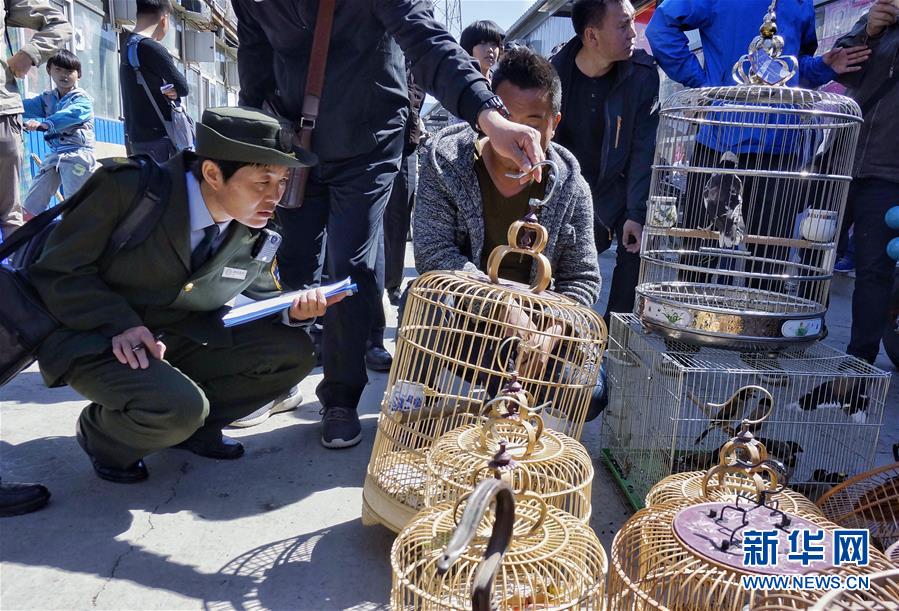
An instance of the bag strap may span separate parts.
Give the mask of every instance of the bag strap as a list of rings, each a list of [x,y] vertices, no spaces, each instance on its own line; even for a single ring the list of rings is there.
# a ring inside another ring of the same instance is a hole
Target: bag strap
[[[147,155],[131,157],[141,163],[141,177],[137,193],[127,215],[112,233],[106,248],[100,259],[107,263],[123,249],[129,249],[143,242],[154,228],[165,207],[171,188],[171,181],[168,172]]]
[[[167,136],[174,147],[175,139],[169,121],[166,120],[152,92],[141,71],[138,53],[138,46],[141,40],[138,36],[132,34],[128,41],[126,53],[129,64],[134,71],[137,82],[142,86],[165,131]]]
[[[14,232],[10,237],[6,238],[0,246],[0,260],[6,259],[53,222],[56,217],[75,207],[83,199],[76,194],[56,206],[48,209],[36,216]],[[81,189],[78,193],[85,190]]]
[[[312,43],[311,53],[307,73],[300,121],[298,129],[299,145],[310,152],[312,137],[319,111],[324,81],[336,0],[319,0],[318,10]],[[291,191],[289,196],[294,206],[299,206],[303,199],[310,171],[309,167],[302,167],[295,170],[289,187]]]

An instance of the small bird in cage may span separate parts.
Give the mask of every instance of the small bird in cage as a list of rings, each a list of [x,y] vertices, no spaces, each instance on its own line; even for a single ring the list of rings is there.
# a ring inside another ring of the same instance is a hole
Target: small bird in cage
[[[694,445],[699,445],[706,436],[717,427],[725,432],[735,430],[730,425],[735,421],[742,418],[746,402],[752,398],[755,393],[755,389],[751,387],[742,388],[724,403],[718,404],[707,402],[703,411],[710,411],[715,410],[715,414],[709,423],[709,426],[694,440]]]
[[[714,173],[709,179],[704,187],[702,195],[706,218],[706,224],[705,229],[717,232],[720,248],[737,248],[743,243],[745,235],[745,224],[742,213],[743,193],[743,181],[739,176],[732,174],[724,174]],[[719,163],[719,168],[726,169],[736,169],[738,158],[734,153],[728,151],[723,154]]]
[[[812,411],[822,408],[834,408],[843,409],[856,423],[864,423],[867,419],[867,410],[869,399],[865,378],[839,377],[834,379],[821,383],[805,394],[795,403],[789,407],[806,411]]]

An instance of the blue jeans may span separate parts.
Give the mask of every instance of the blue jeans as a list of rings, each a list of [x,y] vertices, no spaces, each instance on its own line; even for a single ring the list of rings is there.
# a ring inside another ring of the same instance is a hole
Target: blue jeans
[[[852,303],[852,318],[851,337],[847,352],[872,364],[878,355],[888,312],[896,262],[887,255],[886,248],[889,241],[899,235],[899,230],[891,229],[885,224],[884,215],[888,209],[899,204],[899,183],[873,178],[854,179],[849,188],[847,218],[844,223],[854,223],[856,274]]]

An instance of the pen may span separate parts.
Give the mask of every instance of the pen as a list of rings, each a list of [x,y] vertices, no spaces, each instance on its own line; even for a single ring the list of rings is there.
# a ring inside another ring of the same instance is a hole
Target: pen
[[[617,118],[617,125],[615,141],[615,148],[617,149],[619,145],[620,134],[622,122],[622,117],[619,115]]]

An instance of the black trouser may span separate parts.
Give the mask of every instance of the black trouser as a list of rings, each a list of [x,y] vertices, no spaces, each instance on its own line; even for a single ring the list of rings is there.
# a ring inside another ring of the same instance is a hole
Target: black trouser
[[[323,406],[356,407],[367,380],[364,356],[371,329],[376,305],[380,303],[375,270],[381,224],[394,179],[398,171],[402,148],[401,130],[383,140],[370,152],[362,156],[338,162],[325,162],[313,168],[302,207],[290,210],[279,209],[278,217],[284,241],[278,254],[281,279],[289,288],[300,288],[318,281],[321,276],[324,258],[323,245],[326,245],[328,271],[332,282],[350,276],[358,287],[358,293],[329,308],[323,322],[323,360],[324,378],[317,388],[317,394]]]
[[[409,230],[417,183],[417,168],[416,154],[413,152],[403,158],[399,172],[395,179],[384,217],[385,287],[389,292],[400,289],[404,275],[406,240]]]
[[[899,183],[875,178],[854,179],[849,188],[847,215],[844,224],[854,223],[856,275],[852,301],[852,317],[851,338],[846,352],[872,363],[876,360],[889,311],[891,294],[896,262],[887,255],[886,248],[890,240],[899,236],[899,230],[889,228],[885,222],[884,215],[892,206],[899,205]]]
[[[623,225],[627,219],[623,216],[612,228],[608,228],[598,222],[594,222],[594,232],[596,247],[598,255],[604,252],[610,247],[613,237],[617,240],[616,263],[612,278],[608,301],[605,316],[607,323],[612,312],[623,313],[629,313],[633,311],[635,299],[635,288],[638,282],[640,263],[639,254],[630,253],[626,250],[623,237]]]

